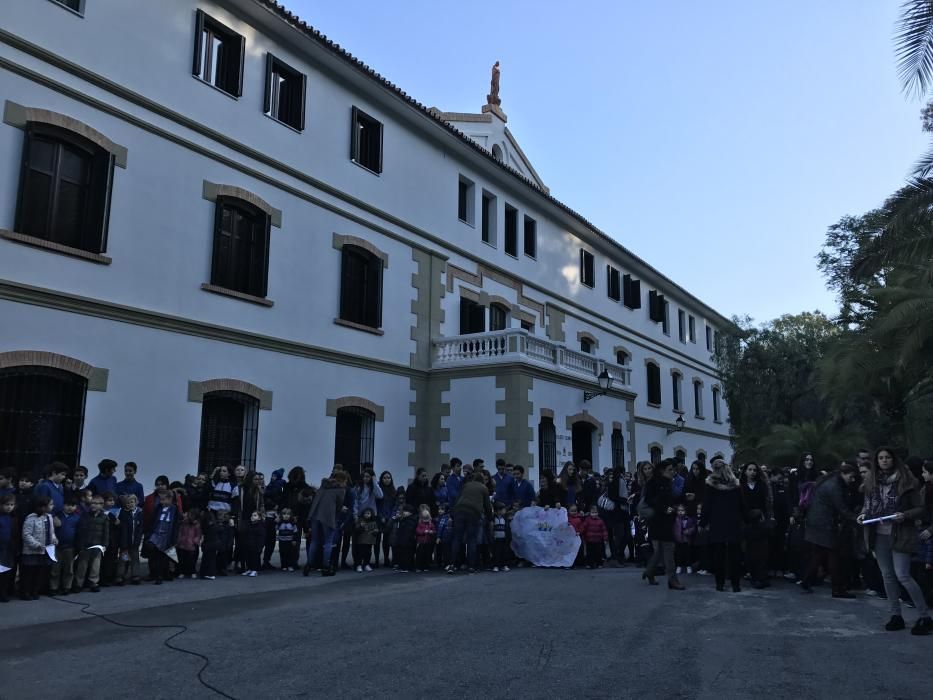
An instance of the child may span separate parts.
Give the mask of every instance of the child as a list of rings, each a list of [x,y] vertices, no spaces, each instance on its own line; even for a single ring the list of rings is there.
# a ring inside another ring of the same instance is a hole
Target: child
[[[708,575],[712,567],[708,544],[708,529],[701,530],[698,528],[694,538],[693,551],[693,567],[696,572],[701,575]],[[696,505],[696,514],[695,521],[698,523],[702,515],[702,503]]]
[[[11,495],[15,495],[15,490],[12,486],[15,474],[13,470],[9,468],[0,470],[0,497]]]
[[[299,556],[300,532],[290,508],[283,507],[277,519],[276,534],[279,548],[281,571],[294,572],[298,568]]]
[[[379,524],[376,519],[374,511],[370,508],[365,508],[361,514],[357,523],[356,534],[358,547],[357,552],[359,559],[356,568],[356,572],[368,572],[373,571],[370,563],[374,546],[378,543],[379,533]]]
[[[675,555],[676,573],[681,574],[685,568],[688,575],[693,573],[692,567],[694,560],[693,546],[697,531],[697,521],[687,514],[686,505],[679,505],[674,523],[673,537],[675,542]]]
[[[414,565],[414,556],[416,532],[418,521],[411,504],[405,503],[397,515],[393,517],[392,531],[390,536],[393,552],[393,569],[404,573],[412,569]]]
[[[589,510],[589,514],[582,523],[581,536],[585,547],[586,565],[588,569],[599,568],[603,566],[605,554],[605,546],[608,539],[608,531],[603,520],[599,515],[598,506],[594,503]]]
[[[77,510],[77,503],[69,493],[64,503],[62,514],[59,518],[59,525],[55,530],[58,541],[56,549],[56,557],[57,561],[52,564],[50,579],[50,595],[69,595],[74,581],[75,542],[81,517]]]
[[[568,509],[568,513],[567,517],[570,524],[581,538],[581,544],[573,565],[575,567],[581,566],[584,562],[585,546],[582,541],[583,524],[584,518],[579,512],[576,504],[571,504]]]
[[[494,507],[493,528],[493,572],[509,572],[508,560],[509,554],[509,544],[511,537],[510,523],[507,514],[507,508],[505,504],[501,502],[497,502]]]
[[[91,503],[94,493],[89,489],[81,489],[78,493],[78,513],[83,516],[85,514],[91,512]]]
[[[450,549],[452,542],[453,528],[447,505],[442,503],[439,507],[439,516],[437,520],[437,552],[436,554],[438,566],[442,568],[451,563],[451,556]]]
[[[135,494],[129,494],[123,497],[123,506],[118,517],[118,526],[117,543],[118,553],[116,585],[123,586],[128,576],[132,585],[140,585],[139,567],[140,568],[139,554],[143,534],[142,519],[143,511]]]
[[[185,515],[180,524],[176,548],[178,553],[178,567],[180,574],[180,578],[194,579],[199,552],[199,548],[203,540],[201,526],[199,521],[200,513],[197,508],[192,508]]]
[[[203,514],[202,525],[202,556],[198,579],[207,580],[215,580],[218,561],[218,551],[220,546],[224,525],[220,523],[213,511],[206,509]]]
[[[4,569],[0,573],[0,603],[9,602],[9,597],[12,587],[15,570],[17,545],[19,538],[18,518],[14,514],[16,503],[15,497],[11,492],[0,496],[0,568]]]
[[[71,490],[76,493],[87,488],[86,486],[88,471],[85,466],[79,465],[73,471],[71,482]],[[79,507],[78,511],[80,516],[82,514]]]
[[[280,513],[278,512],[279,506],[270,491],[270,487],[267,487],[264,497],[265,521],[266,534],[264,539],[262,570],[271,570],[274,568],[271,563],[271,559],[276,547],[278,531],[278,527],[281,522]],[[282,561],[284,558],[280,546],[280,563],[282,570],[286,570],[286,564]],[[282,470],[273,471],[273,476],[277,473]]]
[[[424,572],[430,569],[432,561],[437,533],[436,527],[431,515],[430,507],[422,505],[419,512],[419,519],[415,529],[416,549],[416,570],[420,572]]]
[[[164,580],[170,580],[170,564],[171,560],[167,553],[176,545],[179,527],[179,515],[174,492],[170,490],[161,490],[158,495],[159,504],[155,511],[153,519],[146,537],[146,545],[148,550],[150,571],[156,585],[161,585]]]
[[[51,560],[47,550],[48,545],[57,545],[52,516],[50,515],[51,501],[50,497],[43,496],[36,499],[33,510],[24,523],[22,531],[23,545],[20,574],[20,592],[23,600],[38,600],[38,593],[48,573]]]
[[[19,518],[20,525],[22,525],[28,515],[33,512],[34,482],[31,477],[26,474],[21,474],[18,481],[18,487],[16,493],[16,512]]]
[[[265,529],[264,516],[260,511],[256,510],[251,514],[249,523],[246,534],[245,552],[246,562],[246,571],[240,575],[250,577],[256,577],[261,567],[261,552],[265,538]]]
[[[75,548],[78,553],[75,581],[73,592],[80,592],[81,587],[85,585],[85,580],[89,581],[91,592],[99,592],[100,570],[103,551],[109,546],[110,527],[109,518],[104,512],[104,500],[102,496],[92,496],[89,511],[81,516],[78,526],[75,541]]]
[[[119,515],[122,508],[116,501],[116,495],[112,492],[106,492],[102,494],[104,501],[104,509],[110,526],[109,543],[101,561],[101,585],[106,588],[115,582],[119,544]]]
[[[231,519],[229,511],[220,510],[215,512],[217,521],[221,526],[219,533],[219,541],[217,553],[216,575],[223,576],[227,576],[229,566],[233,558],[233,554],[235,539],[235,525]]]

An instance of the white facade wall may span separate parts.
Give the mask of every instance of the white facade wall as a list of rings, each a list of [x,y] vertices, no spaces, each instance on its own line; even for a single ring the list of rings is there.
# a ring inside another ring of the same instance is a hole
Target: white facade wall
[[[444,418],[442,426],[450,430],[450,440],[442,443],[443,451],[453,457],[458,457],[467,463],[478,457],[484,459],[488,465],[494,465],[497,453],[505,449],[504,441],[496,438],[496,428],[505,425],[505,416],[496,413],[496,401],[504,399],[504,390],[497,388],[495,377],[488,376],[454,379],[450,383],[450,389],[444,397],[450,406],[450,415]]]

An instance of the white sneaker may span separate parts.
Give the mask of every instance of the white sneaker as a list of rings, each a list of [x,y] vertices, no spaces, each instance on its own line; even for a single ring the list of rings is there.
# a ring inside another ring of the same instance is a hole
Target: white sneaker
[[[251,570],[251,571],[246,572],[246,575],[249,577],[255,577],[258,575],[256,571]]]
[[[686,573],[689,574],[693,574],[693,570],[692,567],[688,566],[686,569]]]
[[[357,565],[356,570],[358,572],[363,572],[363,569],[361,565]]]
[[[675,573],[678,575],[682,573],[682,567],[678,566],[676,569]]]
[[[493,567],[492,571],[495,572],[499,572],[499,567],[495,566],[497,567]]]
[[[511,569],[507,566],[503,566],[502,569],[502,571],[507,572],[511,571],[509,570]]]
[[[367,564],[364,568],[364,571],[369,572],[373,571],[373,570],[371,566]]]
[[[245,571],[240,574],[242,576],[249,576],[251,572],[249,571]]]

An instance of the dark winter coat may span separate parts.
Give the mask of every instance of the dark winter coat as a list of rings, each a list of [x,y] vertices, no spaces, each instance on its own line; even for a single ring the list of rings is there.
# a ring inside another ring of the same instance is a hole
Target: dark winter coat
[[[392,521],[390,533],[390,544],[394,547],[414,547],[418,520],[417,516],[413,513],[409,513],[408,515]]]
[[[743,511],[746,522],[745,534],[747,539],[760,540],[769,536],[772,517],[771,499],[768,486],[759,481],[752,489],[746,481],[741,487]]]
[[[335,482],[327,481],[323,487],[318,490],[311,505],[308,517],[309,521],[319,521],[325,526],[332,529],[337,527],[337,515],[344,503],[345,489]]]
[[[437,511],[437,503],[433,488],[427,483],[422,483],[415,480],[406,490],[406,502],[417,508],[424,504],[430,508],[432,515],[436,515]]]
[[[90,512],[83,515],[77,529],[75,544],[76,550],[81,551],[95,545],[110,546],[110,517],[103,511],[96,513]]]
[[[128,511],[122,508],[118,517],[119,526],[118,545],[120,550],[139,550],[142,539],[143,532],[142,521],[142,509],[138,507],[133,511]]]
[[[741,541],[744,522],[741,495],[738,479],[728,481],[714,472],[707,477],[706,484],[706,491],[699,526],[708,528],[708,544],[737,542]]]
[[[675,499],[672,489],[672,481],[658,474],[648,481],[644,494],[645,503],[654,510],[654,515],[648,522],[649,539],[664,542],[673,542],[673,525],[676,515],[674,511]]]
[[[851,521],[855,520],[855,514],[848,509],[846,502],[846,485],[839,475],[831,475],[822,482],[817,484],[812,493],[809,507],[806,514],[804,540],[813,544],[833,550],[837,545],[840,526],[846,521]]]

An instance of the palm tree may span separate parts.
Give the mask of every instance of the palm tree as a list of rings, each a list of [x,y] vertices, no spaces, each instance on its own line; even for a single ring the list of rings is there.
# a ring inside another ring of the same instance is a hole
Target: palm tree
[[[805,422],[799,424],[773,426],[770,433],[759,443],[760,452],[767,460],[780,466],[795,465],[800,455],[806,452],[812,452],[818,469],[830,470],[838,466],[840,461],[851,457],[863,443],[863,436],[859,430],[843,427],[838,427],[828,422]]]

